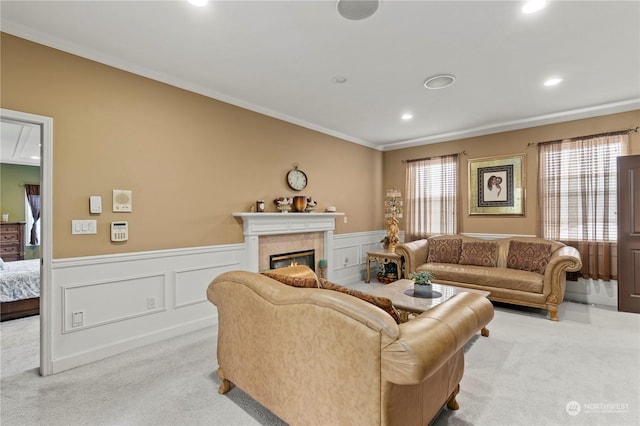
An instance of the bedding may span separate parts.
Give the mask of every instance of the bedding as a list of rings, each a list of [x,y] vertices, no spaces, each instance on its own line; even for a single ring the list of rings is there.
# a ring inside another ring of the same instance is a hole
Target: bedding
[[[0,283],[1,289],[0,298],[0,302],[10,302],[27,299],[36,298],[40,297],[40,259],[30,259],[21,261],[3,262],[0,272]]]

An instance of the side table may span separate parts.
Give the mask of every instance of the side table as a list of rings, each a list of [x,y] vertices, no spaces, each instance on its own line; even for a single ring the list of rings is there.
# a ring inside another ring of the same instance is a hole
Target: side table
[[[372,260],[378,264],[385,265],[390,263],[394,263],[397,267],[398,275],[398,279],[402,279],[402,256],[396,253],[390,252],[383,251],[379,252],[367,252],[367,263],[366,261],[367,276],[366,283],[370,283],[370,265]]]

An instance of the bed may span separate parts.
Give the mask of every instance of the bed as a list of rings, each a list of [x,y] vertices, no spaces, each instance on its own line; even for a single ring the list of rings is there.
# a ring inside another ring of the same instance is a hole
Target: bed
[[[0,284],[1,288],[0,299],[0,321],[20,318],[39,314],[40,288],[40,258],[20,261],[4,262],[0,259]]]

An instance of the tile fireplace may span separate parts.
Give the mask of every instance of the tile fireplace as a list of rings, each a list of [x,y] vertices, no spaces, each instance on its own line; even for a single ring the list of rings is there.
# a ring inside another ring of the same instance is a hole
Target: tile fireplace
[[[284,253],[273,254],[269,255],[269,269],[275,269],[283,267],[298,265],[305,265],[310,267],[315,270],[316,269],[315,254],[315,250],[306,250]]]
[[[300,251],[310,249],[312,245],[316,253],[314,263],[321,259],[330,259],[333,251],[333,232],[335,228],[335,217],[344,216],[344,213],[242,213],[233,213],[233,216],[242,220],[246,251],[245,268],[250,271],[257,272],[264,269],[269,269],[268,259],[270,254],[294,251]],[[278,251],[274,250],[267,254],[262,252],[266,250],[264,245],[275,244],[279,246]],[[327,278],[331,280],[331,266],[327,271]],[[300,247],[301,242],[306,242],[305,246]]]

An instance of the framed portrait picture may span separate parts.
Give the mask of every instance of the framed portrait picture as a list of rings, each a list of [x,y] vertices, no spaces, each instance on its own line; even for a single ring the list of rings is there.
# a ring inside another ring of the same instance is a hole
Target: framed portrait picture
[[[524,174],[525,154],[482,158],[469,160],[469,215],[524,215],[525,199]]]

